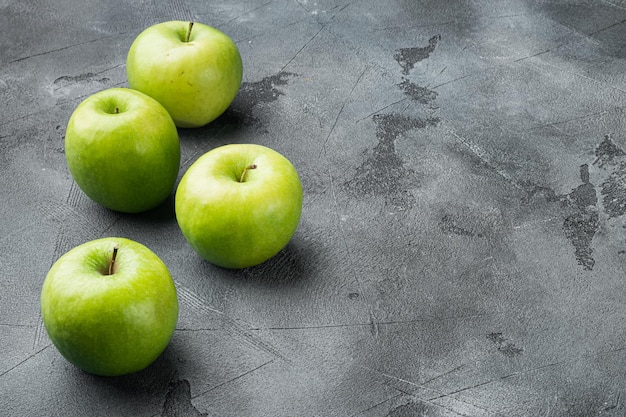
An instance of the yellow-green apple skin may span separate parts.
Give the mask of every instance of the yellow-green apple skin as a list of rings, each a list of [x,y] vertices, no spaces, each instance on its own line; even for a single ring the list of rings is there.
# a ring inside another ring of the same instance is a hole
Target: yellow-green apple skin
[[[122,212],[137,213],[151,209],[162,203],[174,190],[180,164],[180,144],[177,128],[167,111],[155,100],[140,92],[126,88],[111,88],[91,95],[78,105],[69,119],[65,137],[65,150],[68,167],[73,178],[81,190],[94,201],[110,209]]]
[[[290,161],[280,153],[264,146],[253,144],[232,144],[216,148],[199,157],[184,174],[178,186],[175,197],[176,218],[183,235],[196,252],[209,262],[225,268],[236,269],[259,265],[275,255],[287,245],[297,229],[302,211],[303,191],[298,173]]]
[[[212,27],[201,23],[180,21],[167,21],[148,27],[135,38],[127,54],[126,69],[129,86],[153,97],[168,110],[178,127],[189,128],[204,126],[220,116],[230,105],[235,98],[241,85],[243,70],[242,60],[238,48],[231,38],[222,32]]]
[[[94,240],[75,247],[59,258],[53,265],[46,276],[41,293],[41,310],[44,324],[49,337],[58,350],[67,360],[87,372],[103,376],[117,376],[137,372],[147,367],[164,351],[174,332],[178,317],[178,304],[175,286],[167,267],[154,252],[137,242],[128,239],[111,237]],[[109,269],[115,246],[118,247],[111,275]]]

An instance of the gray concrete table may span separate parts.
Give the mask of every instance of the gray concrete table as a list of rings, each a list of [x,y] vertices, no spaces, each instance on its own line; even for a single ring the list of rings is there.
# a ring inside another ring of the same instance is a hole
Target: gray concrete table
[[[626,4],[621,0],[528,0],[196,1],[192,0],[124,2],[21,0],[0,2],[0,387],[0,415],[15,416],[511,416],[626,416],[626,230],[626,135],[624,131],[626,96]],[[126,86],[125,57],[133,38],[150,24],[173,19],[193,20],[217,27],[234,38],[244,59],[244,80],[237,99],[221,118],[199,130],[181,129],[182,172],[204,152],[226,143],[259,143],[285,154],[299,170],[305,191],[303,216],[293,240],[279,255],[260,266],[238,271],[220,269],[200,259],[182,237],[174,218],[172,198],[149,214],[125,215],[103,209],[80,192],[67,171],[63,143],[66,124],[74,108],[89,95],[105,88]],[[149,246],[166,262],[176,280],[180,305],[180,321],[168,349],[150,368],[128,377],[104,378],[88,375],[66,362],[50,343],[42,324],[38,300],[42,283],[51,264],[71,247],[102,236],[124,236]]]

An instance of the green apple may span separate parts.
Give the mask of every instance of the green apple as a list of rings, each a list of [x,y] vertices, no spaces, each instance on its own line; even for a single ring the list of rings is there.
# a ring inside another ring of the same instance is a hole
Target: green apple
[[[129,86],[145,93],[156,99],[169,111],[177,126],[185,128],[204,126],[220,116],[230,105],[236,96],[241,84],[243,72],[242,60],[236,44],[224,33],[205,24],[180,21],[167,21],[148,27],[136,37],[129,50],[126,63],[126,69]]]
[[[83,370],[97,375],[114,376],[137,372],[151,364],[164,350],[172,337],[178,318],[178,304],[175,286],[167,267],[154,252],[137,242],[122,238],[102,238],[85,243],[67,252],[54,263],[46,276],[41,293],[41,308],[44,325],[52,342],[65,358]]]
[[[267,147],[251,144],[232,144],[216,148],[199,157],[183,175],[175,196],[175,209],[177,221],[184,236],[189,243],[203,258],[216,265],[227,268],[243,268],[259,264],[267,260],[284,248],[296,231],[302,210],[303,190],[297,171],[289,160],[279,153]]]
[[[80,188],[94,201],[108,208],[122,212],[137,213],[156,207],[166,199],[173,191],[180,164],[180,144],[176,126],[166,110],[155,100],[140,92],[125,88],[112,88],[91,95],[78,105],[68,121],[65,138],[65,152],[70,173]]]

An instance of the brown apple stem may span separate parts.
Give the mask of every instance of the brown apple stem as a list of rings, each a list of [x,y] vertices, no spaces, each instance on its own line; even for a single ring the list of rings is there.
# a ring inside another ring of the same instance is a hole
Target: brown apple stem
[[[239,182],[243,183],[244,182],[246,173],[250,170],[258,168],[256,164],[251,164],[244,169],[241,175],[240,180]]]
[[[119,247],[119,245],[117,245],[113,248],[113,252],[111,260],[109,264],[108,273],[108,275],[112,275],[114,272],[114,268],[117,254]]]
[[[194,23],[192,20],[189,24],[185,40],[185,42],[189,42],[191,34],[191,33]]]
[[[115,114],[119,114],[120,110],[119,111],[119,107],[115,107],[114,112]]]

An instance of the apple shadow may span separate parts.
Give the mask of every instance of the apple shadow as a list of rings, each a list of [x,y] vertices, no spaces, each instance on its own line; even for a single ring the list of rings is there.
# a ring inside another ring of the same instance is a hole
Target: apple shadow
[[[241,269],[233,269],[223,268],[212,264],[198,257],[206,274],[212,276],[216,275],[216,269],[221,277],[229,280],[251,282],[257,285],[268,287],[284,287],[296,285],[308,279],[315,274],[315,267],[317,263],[317,253],[310,247],[305,245],[295,237],[281,250],[281,251],[271,258],[259,265]]]
[[[146,211],[138,213],[128,213],[118,212],[110,210],[112,212],[116,214],[123,219],[128,219],[129,221],[153,224],[169,223],[175,220],[175,198],[172,192],[164,201],[156,207]]]
[[[214,140],[219,139],[220,143],[230,143],[236,140],[238,131],[257,125],[259,121],[250,112],[245,106],[241,106],[234,102],[224,113],[214,120],[203,126],[194,128],[179,128],[179,134],[181,142],[185,143],[194,142],[206,143],[208,139]]]
[[[171,342],[163,353],[152,363],[144,369],[138,372],[126,375],[118,376],[100,376],[88,373],[74,366],[76,376],[86,384],[98,391],[103,395],[118,398],[124,401],[139,404],[150,402],[155,396],[164,398],[168,390],[172,380],[176,377],[178,360],[176,350]]]

